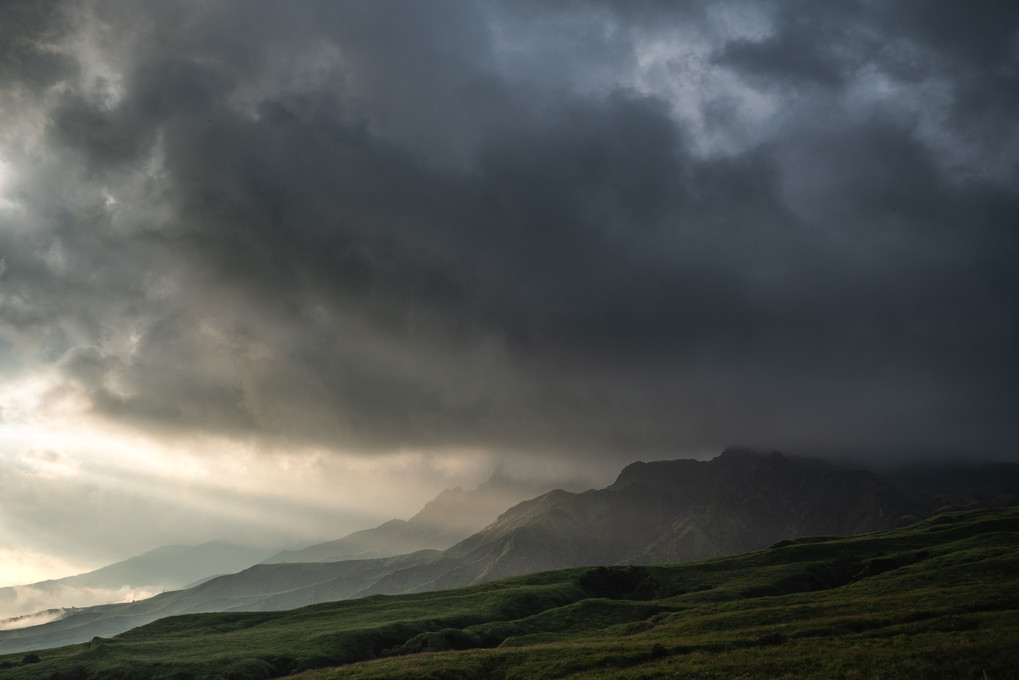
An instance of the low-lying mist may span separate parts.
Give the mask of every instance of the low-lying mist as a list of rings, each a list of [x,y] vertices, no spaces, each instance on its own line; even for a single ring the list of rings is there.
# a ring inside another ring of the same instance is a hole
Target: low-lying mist
[[[165,589],[156,585],[144,587],[80,587],[42,583],[0,589],[0,630],[7,630],[37,625],[61,618],[65,615],[65,609],[85,607],[103,604],[128,602],[152,597]]]

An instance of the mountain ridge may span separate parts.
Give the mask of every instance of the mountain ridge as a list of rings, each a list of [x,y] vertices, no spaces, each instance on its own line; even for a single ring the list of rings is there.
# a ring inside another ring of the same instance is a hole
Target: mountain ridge
[[[764,548],[778,541],[811,534],[846,535],[902,526],[923,516],[922,508],[875,474],[864,471],[830,470],[789,459],[777,452],[763,454],[742,451],[725,453],[707,462],[687,459],[628,464],[607,488],[576,494],[552,492],[509,510],[493,524],[446,551],[432,563],[408,567],[362,591],[361,595],[389,593],[394,582],[409,590],[457,587],[532,571],[602,564],[638,564],[683,562]]]
[[[442,551],[426,550],[393,557],[323,563],[259,564],[238,574],[219,577],[192,589],[162,594],[150,600],[78,611],[64,619],[21,631],[0,631],[0,653],[107,635],[172,614],[207,611],[281,610],[318,602],[383,594],[413,593],[460,587],[528,573],[568,567],[684,562],[759,549],[805,535],[830,535],[895,528],[929,514],[921,503],[872,472],[845,469],[775,453],[724,453],[709,461],[680,460],[630,464],[607,487],[576,493],[558,489],[516,504],[479,532]]]
[[[376,527],[357,531],[341,538],[293,550],[280,551],[262,562],[267,563],[294,562],[329,562],[356,559],[376,559],[414,552],[419,550],[448,548],[486,526],[508,507],[544,490],[539,485],[510,477],[497,468],[490,477],[474,489],[468,490],[458,486],[444,490],[425,504],[421,510],[408,520],[392,519]]]

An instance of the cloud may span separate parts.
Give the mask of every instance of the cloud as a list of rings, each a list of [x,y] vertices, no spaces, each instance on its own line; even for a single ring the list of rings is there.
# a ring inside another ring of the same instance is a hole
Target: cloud
[[[0,620],[0,630],[12,630],[51,622],[64,617],[67,613],[62,609],[54,609],[26,615],[19,615]]]
[[[17,172],[10,198],[25,210],[0,237],[6,269],[0,310],[11,375],[50,367],[93,415],[161,437],[228,437],[374,453],[447,447],[630,459],[744,442],[803,449],[1011,453],[1017,378],[1015,130],[1008,118],[1016,69],[1008,8],[976,8],[950,37],[928,9],[769,5],[665,9],[652,4],[482,5],[161,3],[159,8],[91,1],[41,14],[25,9],[29,52],[41,64],[25,80],[36,94],[21,106],[24,139],[5,138],[0,154]],[[538,31],[554,31],[561,41],[535,40]]]
[[[4,568],[0,575],[0,580],[5,584],[22,584],[44,579],[61,577],[74,570],[80,568],[80,564],[70,563],[56,555],[23,548],[0,547],[0,555],[3,559]],[[39,606],[39,601],[32,598],[21,604],[13,603],[18,598],[16,589],[0,589],[3,595],[0,612],[0,618],[7,618],[40,611],[50,606]]]
[[[161,588],[149,589],[135,587],[107,588],[71,586],[44,587],[26,586],[18,586],[11,589],[4,589],[4,595],[9,595],[0,602],[0,630],[10,630],[39,625],[63,618],[68,614],[67,609],[115,603],[129,602],[148,598],[163,592]]]

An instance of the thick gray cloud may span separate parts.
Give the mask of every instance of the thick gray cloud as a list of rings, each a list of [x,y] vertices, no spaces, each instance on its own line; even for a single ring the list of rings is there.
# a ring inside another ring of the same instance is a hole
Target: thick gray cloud
[[[744,443],[804,450],[1014,455],[1019,387],[1017,130],[1013,115],[1019,75],[1019,22],[1010,3],[962,8],[954,4],[789,3],[680,7],[643,3],[158,3],[85,2],[58,7],[25,4],[5,23],[4,106],[20,111],[17,131],[3,137],[2,158],[17,170],[0,239],[5,268],[0,308],[10,376],[49,366],[101,416],[164,433],[206,432],[383,452],[408,447],[476,446],[497,450],[619,455],[621,459]]]

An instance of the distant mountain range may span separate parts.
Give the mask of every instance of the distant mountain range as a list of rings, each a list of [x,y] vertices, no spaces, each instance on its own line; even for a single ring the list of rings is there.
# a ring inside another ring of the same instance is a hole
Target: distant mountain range
[[[809,459],[788,458],[779,453],[728,450],[711,461],[681,460],[631,464],[610,487],[578,493],[555,490],[515,505],[489,525],[445,550],[422,550],[397,556],[329,562],[258,564],[236,574],[215,578],[186,590],[164,593],[143,601],[82,609],[52,623],[0,633],[0,653],[67,644],[115,634],[168,615],[200,612],[274,610],[374,594],[410,593],[458,587],[537,571],[593,565],[675,563],[749,551],[808,535],[845,535],[899,527],[931,514],[949,490],[939,486],[935,494],[927,482],[913,473],[902,479],[912,483],[909,493],[871,472],[846,470]],[[372,551],[391,544],[389,536],[408,536],[409,526],[429,526],[410,519],[395,530],[380,528],[309,549],[308,556],[324,555],[333,549]],[[995,493],[980,485],[960,487],[955,496],[965,504],[1008,501],[1007,491]],[[465,498],[462,491],[441,496],[416,517],[438,517]],[[1019,478],[1019,465],[1004,464],[996,473],[997,486],[1006,489]],[[967,488],[977,489],[972,501],[965,501]]]

